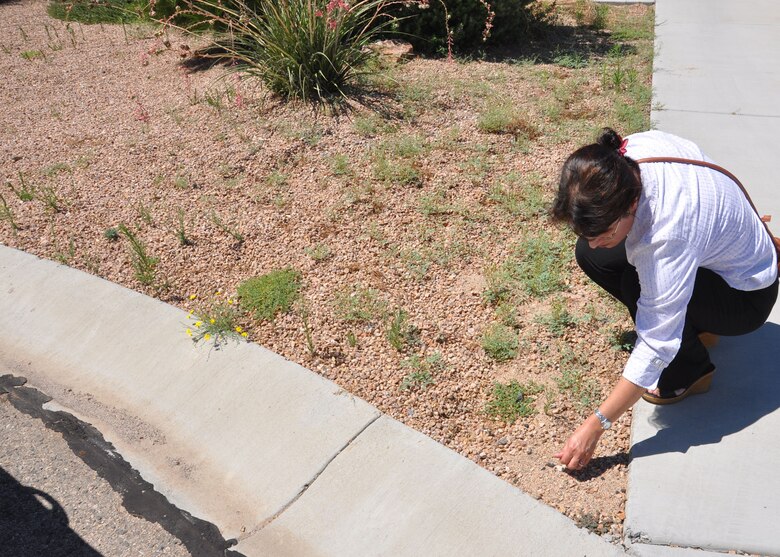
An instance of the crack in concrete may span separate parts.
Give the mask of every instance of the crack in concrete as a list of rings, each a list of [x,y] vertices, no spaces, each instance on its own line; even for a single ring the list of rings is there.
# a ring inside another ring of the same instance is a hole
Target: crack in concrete
[[[780,119],[780,115],[743,113],[738,111],[727,112],[719,111],[710,111],[687,109],[664,108],[654,109],[654,112],[671,112],[686,113],[708,115],[737,116],[741,117],[758,118],[767,118]]]
[[[369,421],[354,435],[329,459],[325,463],[291,500],[273,515],[262,522],[250,531],[238,538],[238,541],[242,541],[260,532],[272,523],[301,498],[304,494],[335,460],[362,434],[374,423],[382,416],[381,412]]]

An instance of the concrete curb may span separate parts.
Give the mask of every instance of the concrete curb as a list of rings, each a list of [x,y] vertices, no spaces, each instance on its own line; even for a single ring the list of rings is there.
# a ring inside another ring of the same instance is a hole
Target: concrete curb
[[[154,487],[186,511],[215,524],[226,537],[239,539],[238,549],[248,555],[361,555],[621,555],[622,550],[575,526],[573,522],[447,448],[389,418],[322,377],[254,344],[241,344],[217,351],[194,347],[184,333],[185,313],[164,303],[90,275],[0,245],[1,307],[0,361],[10,372],[23,376],[83,420],[93,424]]]

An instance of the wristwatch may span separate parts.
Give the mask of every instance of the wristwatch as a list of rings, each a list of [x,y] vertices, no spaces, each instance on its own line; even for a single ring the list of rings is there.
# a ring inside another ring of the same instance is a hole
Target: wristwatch
[[[611,428],[612,422],[603,415],[597,407],[594,411],[595,416],[597,417],[601,424],[603,430],[607,430]]]

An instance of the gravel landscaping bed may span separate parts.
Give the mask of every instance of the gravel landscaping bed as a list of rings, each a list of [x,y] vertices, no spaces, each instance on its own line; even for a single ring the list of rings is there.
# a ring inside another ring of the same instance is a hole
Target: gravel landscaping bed
[[[258,84],[218,67],[192,72],[180,66],[202,41],[174,32],[158,37],[153,26],[78,25],[48,18],[44,1],[0,3],[0,194],[0,242],[72,266],[202,315],[215,305],[233,302],[241,282],[283,268],[301,273],[301,301],[271,321],[257,319],[238,305],[238,326],[254,341],[332,380],[389,415],[426,434],[599,533],[618,539],[622,530],[631,415],[627,412],[603,438],[592,464],[579,474],[562,471],[552,456],[619,378],[626,355],[620,348],[619,333],[632,328],[626,314],[588,283],[572,260],[573,235],[550,226],[544,212],[555,191],[558,169],[567,155],[607,124],[627,134],[648,125],[650,68],[652,63],[652,7],[610,7],[606,30],[581,28],[560,51],[540,50],[495,61],[457,61],[416,58],[404,63],[387,62],[386,77],[371,78],[361,99],[337,114],[275,100]],[[130,243],[120,224],[142,243],[152,265],[150,280],[140,282]],[[564,5],[560,21],[573,23],[575,16]],[[544,257],[531,261],[534,249]]]

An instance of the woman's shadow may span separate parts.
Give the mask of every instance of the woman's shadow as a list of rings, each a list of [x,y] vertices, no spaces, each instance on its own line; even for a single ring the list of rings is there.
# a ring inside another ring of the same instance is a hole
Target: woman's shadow
[[[101,557],[101,553],[95,550],[70,528],[68,516],[58,502],[48,494],[34,488],[23,485],[0,466],[0,554],[9,557],[26,557],[37,556],[58,557]]]
[[[678,404],[651,408],[635,408],[634,444],[631,449],[631,459],[635,459],[665,453],[686,453],[691,447],[719,443],[725,437],[742,431],[775,412],[780,406],[780,325],[768,323],[756,331],[742,337],[722,337],[719,344],[710,351],[716,370],[710,392],[704,395],[691,397]],[[767,424],[775,431],[780,428],[780,414],[772,418],[775,424]],[[763,444],[766,440],[757,439],[756,443]]]

